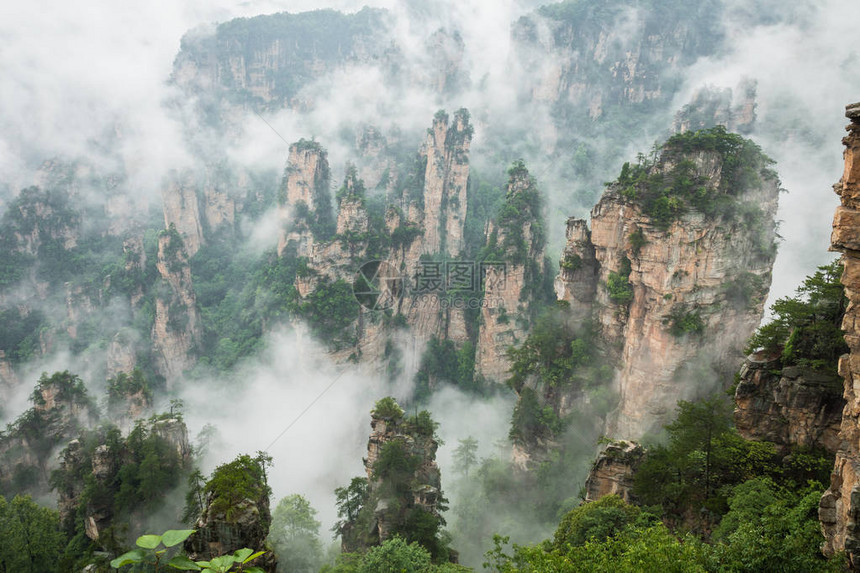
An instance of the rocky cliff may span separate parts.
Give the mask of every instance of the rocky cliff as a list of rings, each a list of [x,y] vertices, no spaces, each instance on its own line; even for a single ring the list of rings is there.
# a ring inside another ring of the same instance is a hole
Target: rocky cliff
[[[832,248],[843,253],[844,270],[842,280],[849,303],[842,324],[845,339],[850,351],[839,359],[839,374],[844,378],[843,395],[845,402],[839,434],[839,444],[830,486],[821,499],[819,513],[825,540],[823,551],[828,555],[844,551],[854,569],[860,569],[860,468],[860,399],[856,389],[860,376],[860,322],[858,318],[858,305],[860,299],[860,204],[860,104],[854,104],[847,107],[846,116],[852,121],[847,128],[848,134],[843,140],[845,167],[841,180],[833,187],[842,200],[833,220]]]
[[[267,573],[275,573],[278,565],[274,556],[267,548],[266,540],[271,522],[269,497],[271,493],[266,479],[264,459],[240,455],[235,461],[217,467],[205,486],[205,504],[195,524],[195,532],[183,544],[190,559],[208,561],[222,555],[231,554],[239,549],[247,548],[256,551],[267,551],[252,564],[261,568]]]
[[[419,345],[433,337],[464,343],[469,338],[463,306],[447,305],[446,292],[460,283],[449,282],[446,272],[450,265],[459,264],[471,274],[463,285],[472,297],[477,284],[475,264],[460,260],[465,248],[465,227],[468,202],[469,150],[472,133],[468,110],[462,109],[452,115],[439,111],[414,162],[396,163],[378,135],[367,134],[365,170],[376,178],[378,166],[387,165],[386,183],[368,190],[358,168],[350,165],[339,193],[334,229],[322,224],[327,211],[327,153],[315,142],[294,143],[282,186],[283,214],[287,220],[279,245],[280,256],[307,256],[307,270],[302,270],[296,280],[297,292],[306,300],[322,285],[323,289],[340,281],[351,285],[366,262],[375,265],[366,278],[373,282],[381,268],[397,285],[386,304],[376,305],[376,299],[354,310],[353,338],[339,348],[337,357],[358,357],[370,363],[387,361],[396,329],[406,326]],[[368,286],[372,289],[382,286],[378,282]]]
[[[123,436],[116,427],[106,424],[94,430],[83,430],[77,438],[69,442],[60,454],[60,467],[51,480],[57,492],[60,516],[64,529],[72,536],[81,532],[93,542],[94,547],[111,550],[118,546],[126,545],[138,535],[151,531],[152,525],[149,520],[163,503],[170,487],[175,486],[191,467],[191,452],[185,423],[179,418],[167,414],[151,418],[147,421],[138,420],[127,436]],[[139,497],[128,497],[132,491]]]
[[[379,545],[397,531],[405,522],[410,510],[419,509],[438,518],[442,497],[440,472],[435,460],[438,444],[433,435],[422,431],[406,420],[376,415],[371,418],[371,433],[368,440],[367,456],[364,463],[368,478],[370,497],[377,502],[374,512],[375,524],[370,528]],[[397,492],[385,487],[386,473],[378,463],[386,447],[391,451],[398,449],[409,458],[414,469],[411,476],[406,480],[409,484],[409,491],[404,497],[398,496]]]
[[[608,444],[596,459],[589,473],[585,483],[585,502],[595,501],[607,495],[615,494],[620,496],[625,502],[631,503],[635,501],[632,493],[634,482],[634,476],[646,453],[644,448],[635,442],[625,441],[619,441]]]
[[[86,389],[80,378],[66,371],[49,376],[45,373],[37,383],[31,398],[33,406],[15,421],[0,438],[0,490],[4,493],[27,491],[35,495],[43,495],[48,489],[47,485],[51,470],[56,469],[55,450],[76,435],[81,429],[86,428],[98,420],[98,411],[94,401],[88,397]]]
[[[346,520],[337,524],[344,551],[363,550],[382,543],[393,536],[415,537],[436,557],[439,529],[445,523],[440,514],[444,509],[445,500],[441,488],[441,475],[435,459],[439,443],[435,433],[436,424],[426,410],[409,417],[391,397],[379,400],[371,414],[371,433],[368,440],[367,457],[363,460],[367,477],[366,486],[355,487],[364,481],[357,477],[344,493],[347,497],[343,499]],[[348,496],[356,496],[351,502]]]
[[[424,252],[429,254],[444,253],[451,257],[459,256],[465,247],[463,234],[467,207],[467,189],[469,174],[469,150],[472,133],[468,112],[461,110],[455,114],[449,127],[449,116],[443,112],[437,113],[421,153],[427,163],[424,175],[424,223],[423,246]]]
[[[506,199],[499,216],[488,228],[488,247],[491,253],[484,262],[482,270],[483,298],[475,364],[476,374],[500,383],[507,379],[510,361],[507,355],[508,348],[522,343],[527,333],[532,310],[529,306],[536,300],[544,279],[544,256],[545,240],[541,215],[541,199],[534,179],[522,163],[517,163],[509,172]]]
[[[529,83],[533,101],[585,109],[593,120],[619,108],[664,101],[675,92],[672,80],[682,67],[692,62],[697,55],[709,53],[720,40],[719,7],[716,3],[708,3],[693,10],[643,10],[627,9],[619,4],[608,5],[598,2],[548,4],[516,22],[513,30],[514,52],[519,65],[537,75],[537,81]]]
[[[833,374],[796,366],[781,368],[779,357],[765,350],[748,356],[740,371],[734,399],[736,406],[734,414],[735,426],[744,439],[772,442],[786,451],[793,446],[824,449],[834,454],[840,443],[838,436],[844,404],[841,385]]]
[[[308,257],[312,254],[315,236],[323,240],[331,231],[330,226],[331,217],[330,174],[327,153],[318,143],[302,140],[290,146],[289,155],[279,198],[279,218],[282,225],[277,248],[278,256],[282,256],[288,243],[293,243],[297,256]]]
[[[775,253],[775,219],[779,182],[755,144],[716,128],[670,138],[656,159],[625,168],[592,211],[590,234],[583,221],[568,221],[568,240],[555,289],[562,300],[568,301],[574,314],[593,317],[601,343],[617,366],[615,380],[621,403],[608,426],[609,435],[634,439],[666,423],[676,402],[714,389],[742,358],[741,350],[760,321]]]
[[[348,65],[383,59],[389,46],[384,37],[385,26],[384,11],[366,8],[355,14],[343,14],[330,10],[319,10],[298,14],[280,13],[271,15],[237,19],[220,24],[213,30],[199,29],[191,31],[183,37],[180,51],[174,63],[173,80],[188,92],[247,102],[259,108],[300,107],[312,105],[314,100],[301,94],[301,88],[328,72],[334,71]]]
[[[200,320],[191,279],[191,272],[183,240],[174,226],[170,226],[168,230],[161,233],[158,239],[158,256],[157,267],[163,286],[156,297],[155,318],[151,333],[156,369],[170,384],[174,382],[196,362],[196,346],[200,338]]]

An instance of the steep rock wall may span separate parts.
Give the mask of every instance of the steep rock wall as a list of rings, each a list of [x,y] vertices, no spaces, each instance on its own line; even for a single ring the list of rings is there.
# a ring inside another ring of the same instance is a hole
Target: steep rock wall
[[[634,501],[632,493],[635,473],[646,455],[645,449],[637,443],[628,441],[619,441],[608,444],[596,459],[588,476],[585,483],[585,502],[595,501],[607,495],[617,494],[626,502],[630,503]]]
[[[189,257],[196,254],[203,242],[203,230],[197,193],[197,184],[193,171],[185,170],[181,172],[175,172],[166,186],[162,188],[162,196],[165,228],[169,228],[173,224],[182,238],[186,253]]]
[[[297,255],[305,257],[312,255],[314,243],[313,223],[319,224],[331,218],[328,212],[330,207],[329,188],[330,173],[327,154],[318,143],[302,140],[291,145],[279,200],[278,214],[282,226],[277,247],[278,256],[282,256],[287,245],[292,242],[296,247]]]
[[[860,276],[860,103],[848,106],[846,116],[852,121],[847,128],[848,134],[843,140],[845,167],[841,180],[833,187],[842,200],[834,216],[831,240],[833,250],[842,252],[844,269],[842,280],[849,303],[842,324],[845,340],[851,352],[839,358],[839,373],[844,379],[843,395],[845,402],[839,434],[840,441],[830,486],[820,500],[819,515],[825,539],[823,550],[827,556],[844,550],[853,569],[860,569],[860,484],[860,393],[857,388],[860,381]]]
[[[610,186],[592,212],[590,238],[582,221],[568,222],[568,241],[556,289],[562,299],[570,302],[575,315],[591,316],[600,333],[600,341],[618,366],[615,381],[621,399],[617,410],[608,422],[607,432],[614,437],[635,439],[667,422],[677,401],[715,390],[718,379],[729,375],[743,356],[741,350],[761,319],[774,257],[775,217],[779,184],[773,173],[761,167],[756,183],[744,189],[732,189],[724,176],[724,158],[716,151],[664,149],[659,161],[644,170],[650,180],[669,186],[682,166],[691,180],[701,182],[700,193],[714,196],[731,195],[734,208],[729,215],[708,216],[694,208],[680,209],[675,217],[657,221],[654,207],[650,213],[638,196],[643,190],[617,183]]]
[[[823,448],[833,454],[839,446],[838,432],[845,403],[841,395],[841,385],[832,375],[798,367],[778,368],[779,356],[769,356],[765,350],[748,356],[741,369],[735,395],[734,419],[737,430],[744,439],[760,441],[770,441],[787,450],[796,445],[813,448]]]
[[[460,254],[464,247],[463,236],[467,204],[466,197],[469,173],[468,156],[472,133],[468,112],[461,110],[455,114],[450,126],[448,115],[442,112],[435,117],[421,153],[426,159],[426,171],[424,177],[424,231],[423,244],[424,252],[432,254],[443,252],[452,257]]]
[[[482,273],[483,299],[475,362],[476,374],[501,384],[507,378],[511,363],[507,355],[508,348],[520,344],[526,337],[529,324],[529,307],[542,281],[545,248],[543,232],[540,223],[540,209],[536,183],[525,168],[511,169],[506,198],[507,207],[502,209],[503,216],[488,228],[488,241],[495,254],[488,262]],[[507,213],[516,215],[511,218]]]
[[[156,298],[155,319],[151,333],[156,368],[170,385],[177,381],[182,374],[196,363],[196,355],[195,350],[201,336],[200,318],[192,285],[191,272],[183,242],[174,226],[159,236],[157,268],[164,286],[158,293]]]

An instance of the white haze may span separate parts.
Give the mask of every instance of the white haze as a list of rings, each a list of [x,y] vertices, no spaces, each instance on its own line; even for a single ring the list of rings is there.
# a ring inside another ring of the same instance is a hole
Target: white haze
[[[676,107],[683,105],[697,89],[707,85],[733,88],[743,79],[754,79],[757,83],[758,118],[753,137],[774,160],[786,192],[781,194],[778,218],[782,221],[780,233],[783,237],[774,270],[770,301],[793,293],[801,279],[834,258],[828,252],[831,222],[838,199],[832,188],[842,175],[842,128],[849,122],[844,116],[844,106],[860,99],[860,77],[854,69],[858,54],[848,40],[856,35],[854,23],[860,18],[860,3],[841,0],[826,0],[822,2],[794,4],[788,23],[750,29],[745,23],[747,2],[738,1],[725,26],[730,39],[731,52],[721,57],[701,59],[689,72],[685,86],[676,99]],[[774,13],[784,15],[785,2],[779,2]]]
[[[323,349],[305,335],[281,331],[268,336],[268,345],[261,355],[237,367],[234,380],[209,379],[186,382],[177,394],[184,400],[189,434],[193,437],[210,423],[218,432],[207,449],[202,468],[206,473],[240,454],[266,450],[275,460],[268,476],[275,500],[295,492],[306,496],[320,513],[324,536],[336,519],[334,489],[348,484],[352,477],[366,475],[362,461],[370,428],[370,411],[379,397],[391,395],[401,401],[411,398],[411,381],[415,370],[408,365],[395,383],[390,384],[370,367],[358,368],[351,365],[333,365]],[[485,400],[469,397],[454,389],[446,389],[436,394],[428,408],[440,424],[440,432],[445,444],[439,451],[439,461],[445,475],[452,475],[451,456],[459,440],[472,435],[480,441],[482,455],[490,455],[490,449],[499,436],[504,436],[512,405],[510,398]]]

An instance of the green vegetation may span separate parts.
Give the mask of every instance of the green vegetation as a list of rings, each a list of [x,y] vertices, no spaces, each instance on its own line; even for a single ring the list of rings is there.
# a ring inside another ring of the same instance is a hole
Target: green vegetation
[[[231,554],[222,555],[207,561],[192,561],[182,553],[171,551],[193,534],[195,530],[168,530],[160,535],[149,534],[140,536],[136,541],[137,548],[122,555],[111,561],[110,566],[118,569],[132,564],[132,571],[149,570],[160,571],[160,565],[164,564],[173,569],[187,571],[200,571],[204,573],[227,573],[232,571],[250,573],[264,573],[264,569],[249,564],[267,552],[263,551],[255,552],[247,548],[240,549]]]
[[[713,128],[675,135],[664,144],[659,161],[652,161],[641,154],[636,165],[625,163],[615,184],[623,197],[640,205],[656,227],[665,230],[691,208],[710,218],[721,217],[728,220],[739,217],[760,219],[760,208],[739,204],[739,198],[749,190],[759,186],[766,180],[776,180],[776,174],[770,167],[773,163],[756,144],[736,134],[728,133],[721,125]],[[714,188],[702,177],[695,175],[697,165],[688,157],[695,152],[712,152],[720,155],[722,168],[720,180]]]
[[[479,379],[475,377],[474,366],[476,349],[474,344],[468,340],[459,347],[452,341],[440,339],[434,336],[430,339],[422,356],[418,371],[415,376],[415,399],[420,402],[429,399],[433,390],[444,384],[451,384],[467,392],[482,395],[486,389]]]
[[[39,335],[46,323],[44,314],[40,311],[36,310],[24,313],[18,307],[8,309],[0,309],[0,322],[4,327],[0,332],[0,349],[4,350],[6,358],[13,363],[19,363],[24,362],[38,355],[40,348]]]
[[[320,522],[315,519],[317,512],[303,496],[295,494],[282,498],[272,514],[272,522],[267,540],[272,547],[278,561],[278,571],[285,573],[316,573],[323,564],[323,555],[319,535]]]
[[[629,259],[625,256],[621,261],[620,266],[618,271],[610,271],[607,280],[606,286],[609,293],[609,297],[612,302],[618,305],[626,307],[633,299],[634,295],[632,284],[629,281],[629,276],[632,271]]]
[[[107,403],[108,413],[115,414],[121,412],[127,404],[126,402],[129,396],[140,394],[144,399],[146,403],[151,403],[152,399],[152,390],[142,370],[135,367],[130,375],[123,372],[118,373],[116,376],[108,380],[108,385],[107,392],[108,396]]]
[[[813,275],[806,278],[794,297],[788,297],[777,300],[771,308],[774,316],[772,321],[758,329],[749,341],[747,352],[754,352],[757,348],[780,357],[781,366],[797,365],[835,374],[839,356],[848,351],[841,329],[841,322],[847,306],[847,300],[840,280],[842,273],[842,264],[838,260],[820,267]]]
[[[750,272],[744,271],[724,285],[724,293],[727,301],[732,304],[745,308],[749,308],[750,306],[763,303],[767,294],[768,290],[765,286],[765,281],[763,277]]]
[[[668,445],[651,447],[646,458],[636,475],[634,491],[643,504],[661,506],[663,518],[671,523],[689,522],[690,518],[699,526],[708,529],[708,524],[716,523],[729,508],[728,501],[732,488],[750,479],[767,478],[789,492],[800,492],[811,479],[819,484],[829,479],[833,458],[818,452],[806,452],[799,449],[793,455],[784,458],[778,454],[774,445],[768,442],[755,442],[742,439],[732,427],[732,406],[725,397],[717,396],[697,402],[679,402],[677,420],[665,427],[669,436]],[[692,509],[697,517],[691,518]]]
[[[399,405],[394,398],[389,396],[381,399],[376,402],[374,407],[371,412],[372,416],[388,420],[397,421],[401,420],[404,414],[403,410]]]
[[[366,554],[346,553],[338,556],[337,563],[323,568],[320,573],[400,573],[404,572],[427,573],[451,573],[471,571],[471,569],[448,563],[434,564],[430,553],[417,542],[409,543],[398,536],[394,536],[376,547],[371,548]]]
[[[506,384],[518,393],[532,376],[540,383],[552,387],[580,389],[595,381],[595,371],[598,357],[593,334],[587,324],[576,331],[567,323],[565,315],[560,309],[546,311],[538,317],[529,335],[520,347],[512,347],[507,351],[507,355],[512,364],[509,377]]]
[[[669,326],[669,330],[672,335],[676,337],[681,337],[689,335],[700,335],[704,332],[705,326],[698,311],[688,311],[682,306],[674,306],[666,320]]]
[[[577,254],[565,254],[564,258],[562,259],[561,266],[563,269],[571,272],[575,272],[581,268],[583,264],[581,256]]]
[[[524,387],[519,393],[519,398],[513,412],[509,437],[514,443],[525,444],[548,440],[560,433],[564,427],[563,422],[556,413],[551,405],[542,405],[537,393],[530,387]]]
[[[293,144],[299,152],[315,152],[321,156],[313,183],[313,205],[308,205],[303,202],[293,205],[294,211],[293,217],[296,222],[303,222],[311,232],[317,241],[323,241],[330,240],[336,231],[336,222],[333,216],[330,191],[330,170],[328,166],[327,153],[317,141],[302,139]],[[292,168],[288,166],[285,171],[278,197],[281,204],[286,203],[286,187],[288,174]]]
[[[262,499],[268,500],[271,493],[267,480],[266,467],[271,465],[271,457],[261,451],[255,457],[245,454],[240,455],[233,461],[219,466],[215,469],[204,487],[204,493],[212,498],[209,504],[210,511],[217,513],[223,513],[228,523],[233,521],[238,517],[237,513],[246,507],[242,504],[248,499],[255,503]],[[264,529],[269,527],[270,523],[266,522],[261,515],[261,522]]]
[[[45,489],[48,475],[47,468],[57,448],[72,438],[89,423],[93,423],[98,418],[98,410],[79,377],[65,371],[52,374],[43,373],[30,397],[33,407],[26,411],[0,433],[0,464],[11,469],[0,476],[0,493],[10,498],[17,493],[39,493]]]
[[[507,538],[496,536],[494,549],[487,553],[485,566],[496,572],[538,571],[577,572],[699,571],[703,572],[760,571],[836,572],[842,569],[841,555],[825,561],[819,550],[821,532],[816,512],[822,488],[820,481],[831,469],[833,460],[799,451],[785,458],[778,456],[772,443],[743,441],[731,427],[731,407],[724,398],[717,397],[697,402],[679,402],[677,419],[666,427],[670,439],[666,446],[652,446],[635,477],[635,493],[642,506],[632,506],[612,495],[573,509],[562,518],[553,538],[532,546],[513,546],[511,553],[506,551]]]
[[[520,396],[514,411],[509,436],[515,443],[530,444],[557,436],[566,426],[550,406],[545,405],[535,389],[539,389],[548,394],[562,390],[568,392],[581,392],[597,388],[611,377],[610,369],[599,362],[600,355],[596,347],[593,333],[588,325],[580,326],[580,330],[574,330],[568,323],[563,309],[548,310],[539,316],[527,338],[520,347],[510,347],[506,354],[511,362],[510,375],[506,384]]]
[[[380,54],[387,44],[381,41],[376,49],[375,36],[384,29],[384,10],[365,8],[354,14],[346,14],[330,9],[309,11],[295,14],[285,12],[250,18],[238,18],[219,24],[214,39],[203,40],[186,36],[182,38],[181,54],[202,65],[204,59],[210,55],[210,42],[214,42],[214,51],[220,62],[225,62],[232,57],[243,57],[247,62],[253,59],[255,51],[271,45],[278,40],[285,47],[279,66],[267,78],[271,83],[275,101],[270,104],[273,108],[278,108],[297,94],[299,90],[318,76],[318,64],[332,65],[352,56],[356,45]],[[218,73],[224,87],[233,89],[224,92],[240,101],[253,104],[259,109],[267,107],[265,102],[250,91],[235,85],[231,73]]]
[[[304,261],[288,250],[279,258],[273,249],[260,256],[252,256],[236,251],[232,241],[224,240],[203,245],[191,261],[192,278],[202,321],[201,365],[209,365],[222,371],[231,368],[242,358],[253,354],[261,348],[265,325],[275,323],[289,317],[298,304],[298,295],[294,286],[295,279],[303,267]]]
[[[51,475],[51,484],[61,497],[74,499],[76,503],[62,527],[69,540],[62,559],[66,567],[80,567],[93,561],[95,552],[107,550],[116,554],[122,551],[131,527],[138,527],[147,523],[146,516],[153,515],[164,507],[169,492],[183,481],[190,469],[190,459],[180,455],[176,445],[167,436],[180,428],[163,426],[172,418],[169,414],[138,421],[125,440],[116,426],[105,425],[93,430],[82,431],[77,441],[70,444],[61,455],[67,462]],[[89,515],[110,516],[109,524],[99,523],[99,537],[95,542],[86,535],[86,522]]]
[[[515,264],[525,264],[531,261],[530,254],[540,252],[546,243],[542,220],[543,201],[535,180],[530,174],[523,161],[519,160],[514,162],[507,172],[509,178],[506,197],[495,219],[497,230],[488,240],[488,253],[482,258],[507,261]],[[530,232],[529,242],[526,241],[525,230]],[[503,237],[499,245],[497,237],[500,233]],[[495,254],[495,258],[488,255]]]
[[[649,242],[645,239],[644,234],[642,228],[638,228],[630,234],[628,238],[631,246],[631,250],[634,256],[638,257],[642,247]]]
[[[438,474],[427,468],[427,461],[434,459],[439,440],[435,433],[438,426],[427,411],[418,412],[413,416],[404,416],[404,412],[392,397],[388,397],[378,400],[372,412],[373,417],[387,420],[386,431],[394,435],[380,444],[377,457],[372,466],[370,479],[354,478],[348,486],[335,489],[339,520],[332,530],[342,538],[344,548],[351,552],[362,552],[380,544],[380,533],[374,526],[377,520],[376,512],[383,511],[389,536],[399,536],[407,543],[416,543],[429,553],[434,563],[446,563],[449,559],[450,536],[441,529],[446,523],[439,513],[448,509],[444,505],[447,501],[439,488]],[[356,556],[348,556],[341,560],[338,567],[354,565],[363,558]],[[422,501],[428,493],[435,510],[428,510]]]
[[[38,505],[28,496],[17,495],[8,503],[5,497],[0,496],[0,559],[0,571],[22,573],[61,573],[60,557],[66,544],[66,538],[60,527],[59,514],[55,511]]]

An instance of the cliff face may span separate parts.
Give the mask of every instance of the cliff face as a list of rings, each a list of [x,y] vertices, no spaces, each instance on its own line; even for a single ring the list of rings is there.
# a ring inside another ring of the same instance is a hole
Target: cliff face
[[[635,442],[621,441],[611,443],[603,450],[594,463],[585,483],[585,502],[595,501],[607,495],[615,494],[620,496],[625,502],[630,503],[634,501],[632,494],[635,473],[645,456],[645,451],[643,447]]]
[[[449,127],[448,115],[443,112],[435,117],[421,154],[426,160],[426,170],[424,176],[424,226],[423,247],[426,254],[444,253],[455,258],[463,249],[463,230],[466,216],[469,167],[468,156],[472,133],[468,115],[458,111]]]
[[[741,350],[761,319],[773,261],[778,181],[762,162],[751,164],[758,176],[743,183],[726,171],[726,156],[716,151],[697,148],[697,144],[679,146],[680,139],[669,142],[655,164],[636,167],[637,175],[631,178],[626,165],[618,182],[610,186],[592,212],[590,238],[583,221],[569,221],[567,245],[556,285],[557,293],[570,304],[575,315],[591,316],[600,332],[599,339],[618,366],[615,379],[621,401],[608,426],[610,435],[634,439],[666,422],[676,402],[715,389],[702,387],[702,380],[730,373],[742,357]],[[675,192],[680,178],[697,186],[697,199],[685,199]]]
[[[841,385],[832,375],[798,367],[778,368],[779,356],[770,356],[763,350],[748,357],[740,371],[735,397],[734,419],[737,430],[744,439],[772,442],[787,450],[794,445],[813,448],[823,448],[834,454],[839,446],[838,434],[845,402],[841,395]]]
[[[181,87],[192,92],[207,91],[221,96],[231,92],[257,107],[300,107],[313,102],[299,96],[302,87],[323,75],[347,65],[382,59],[388,45],[379,35],[385,28],[383,11],[367,8],[355,14],[342,14],[329,9],[297,14],[282,13],[248,19],[242,18],[221,24],[212,32],[195,30],[183,37],[180,51],[174,63],[173,80]]]
[[[511,362],[506,353],[509,347],[518,345],[525,339],[529,324],[530,305],[543,278],[544,238],[540,222],[540,205],[534,180],[524,168],[513,168],[507,188],[506,204],[500,217],[489,226],[488,243],[495,251],[484,267],[482,277],[484,289],[475,365],[476,374],[497,382],[505,382]]]
[[[184,371],[192,367],[196,361],[195,349],[200,337],[200,320],[196,302],[196,296],[192,287],[191,272],[183,242],[174,226],[167,231],[163,232],[158,240],[158,257],[157,268],[164,286],[156,297],[155,320],[152,328],[151,335],[156,366],[160,374],[164,376],[170,384],[178,379]]]
[[[160,480],[169,475],[175,484],[181,474],[191,468],[191,450],[184,422],[180,419],[164,415],[146,422],[140,421],[125,439],[116,428],[106,425],[94,430],[84,430],[78,438],[70,441],[60,454],[60,466],[53,479],[56,486],[61,523],[70,532],[80,531],[104,549],[126,541],[122,538],[125,534],[132,539],[149,530],[145,520],[164,492],[152,492],[146,500],[118,501],[118,492],[125,487],[132,491],[140,484],[136,480],[144,475],[139,473],[144,458],[155,453],[159,462],[158,469],[149,468],[147,475],[160,474]],[[122,515],[123,527],[118,527],[115,518]],[[90,483],[96,486],[99,495],[93,495]]]
[[[48,478],[52,469],[56,469],[55,449],[98,419],[98,412],[93,401],[88,398],[82,380],[67,372],[50,375],[42,375],[31,397],[34,406],[18,418],[0,438],[0,491],[7,493],[13,491],[28,491],[36,495],[43,494],[47,489]]]
[[[524,68],[539,74],[530,95],[534,101],[585,108],[591,118],[598,118],[614,108],[665,100],[675,93],[671,78],[698,55],[708,53],[720,39],[718,28],[719,17],[717,4],[707,4],[689,12],[684,10],[654,11],[625,9],[621,6],[604,6],[594,1],[575,4],[548,5],[537,10],[536,14],[521,18],[514,26],[513,36],[518,63]]]
[[[240,455],[234,461],[217,467],[205,486],[206,499],[195,525],[195,531],[184,543],[184,548],[190,559],[210,561],[220,556],[234,553],[238,549],[247,548],[255,551],[266,551],[266,554],[254,561],[253,565],[268,573],[275,573],[277,564],[274,554],[268,550],[266,540],[272,520],[269,498],[271,494],[265,471],[266,458],[252,458],[246,455]]]
[[[377,501],[374,511],[375,524],[371,526],[371,535],[377,539],[379,544],[390,538],[397,526],[404,523],[409,510],[418,508],[438,518],[439,514],[438,506],[442,500],[441,475],[434,456],[439,445],[432,435],[424,435],[398,420],[385,418],[374,415],[371,420],[371,433],[368,440],[368,451],[364,463],[368,478],[370,499]],[[415,468],[409,480],[409,491],[404,497],[396,497],[390,488],[383,488],[383,476],[378,470],[377,463],[386,444],[393,444],[401,447],[405,456],[414,460]]]
[[[184,171],[180,173],[174,173],[169,183],[163,189],[162,196],[165,228],[175,227],[181,236],[187,255],[192,256],[196,254],[203,242],[203,231],[194,174],[190,171]]]
[[[329,193],[330,175],[327,154],[318,143],[303,140],[291,145],[279,200],[279,216],[282,225],[277,250],[278,256],[282,256],[288,243],[295,244],[297,256],[308,257],[313,253],[314,231],[318,234],[325,231],[326,222],[331,219]]]
[[[755,82],[747,80],[741,82],[734,90],[727,88],[720,89],[707,87],[700,90],[694,95],[690,103],[684,106],[676,115],[672,126],[673,132],[680,133],[693,130],[703,129],[716,125],[724,125],[730,131],[741,133],[747,133],[751,131],[756,121],[756,86]]]
[[[294,251],[300,256],[308,256],[307,269],[296,278],[296,288],[305,299],[321,285],[343,281],[352,284],[363,264],[381,260],[383,269],[400,282],[390,302],[379,308],[359,308],[354,322],[356,337],[347,348],[341,348],[335,356],[343,358],[356,357],[371,363],[381,363],[387,359],[394,335],[390,322],[382,319],[382,310],[401,317],[398,327],[407,326],[414,337],[423,343],[433,337],[463,342],[469,337],[463,308],[445,304],[445,292],[449,287],[446,275],[447,261],[457,262],[465,247],[464,239],[469,173],[469,151],[472,133],[468,111],[463,109],[450,116],[444,112],[437,113],[416,161],[399,173],[381,135],[371,130],[364,134],[364,171],[380,181],[374,190],[367,189],[360,175],[362,168],[349,167],[341,190],[335,223],[328,233],[314,233],[312,228],[323,229],[322,221],[327,211],[328,169],[325,151],[314,142],[299,142],[292,147],[283,185],[284,215],[290,219],[278,245],[281,256]],[[385,165],[386,183],[378,171]],[[433,261],[435,271],[429,270],[426,261]],[[385,205],[379,205],[384,193]]]
[[[427,411],[423,411],[409,418],[390,396],[379,401],[371,414],[371,430],[364,462],[367,478],[353,478],[348,488],[338,488],[339,515],[345,519],[337,524],[337,530],[341,537],[343,552],[362,551],[381,544],[395,535],[405,538],[417,534],[416,524],[421,524],[419,542],[436,556],[443,541],[437,537],[444,522],[440,515],[445,501],[442,494],[440,472],[434,460],[438,444],[435,434],[435,424]]]
[[[843,253],[844,270],[842,280],[849,303],[842,324],[845,341],[851,351],[839,359],[839,373],[844,379],[843,395],[845,402],[839,434],[839,445],[830,487],[821,498],[819,514],[825,539],[823,551],[828,555],[844,550],[853,568],[860,569],[860,456],[860,396],[856,389],[860,374],[860,317],[857,312],[860,301],[860,192],[860,103],[847,107],[846,115],[851,121],[847,136],[843,139],[845,168],[842,178],[834,188],[842,200],[833,220],[832,248]]]

